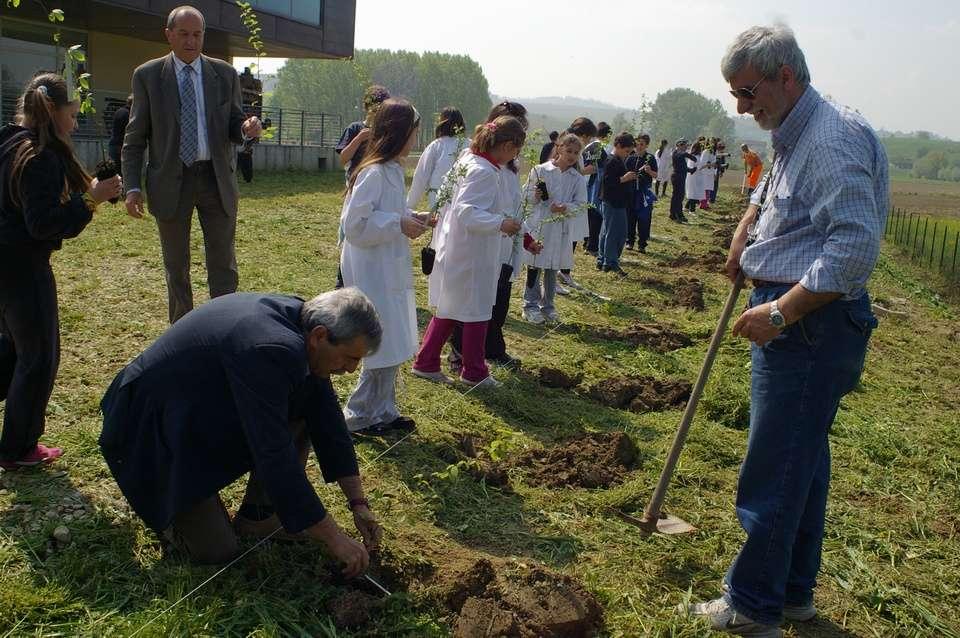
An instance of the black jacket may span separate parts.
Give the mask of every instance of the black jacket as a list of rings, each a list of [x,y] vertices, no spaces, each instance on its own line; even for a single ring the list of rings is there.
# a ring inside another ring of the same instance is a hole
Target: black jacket
[[[103,429],[99,442],[105,459],[124,496],[147,525],[160,532],[168,527],[177,513],[209,497],[254,469],[287,532],[298,532],[322,520],[326,511],[299,461],[288,423],[304,419],[324,478],[329,481],[360,474],[354,449],[331,381],[311,375],[299,316],[304,302],[294,297],[248,293],[234,293],[215,298],[184,316],[119,373],[102,399]]]
[[[22,206],[16,206],[10,188],[10,174],[17,146],[31,135],[30,130],[11,124],[0,128],[0,246],[4,246],[42,251],[59,250],[64,239],[76,237],[92,219],[92,215],[82,200],[81,193],[71,193],[65,202],[61,202],[65,183],[65,168],[63,160],[53,151],[45,149],[25,165],[21,177]]]
[[[688,167],[687,160],[697,161],[697,157],[687,152],[681,152],[675,149],[672,154],[673,174],[672,172],[673,181],[681,183],[685,183],[687,175],[696,171],[695,167]]]
[[[126,128],[129,121],[130,113],[129,109],[124,105],[117,109],[114,114],[112,121],[112,132],[109,144],[111,146],[122,146],[124,139]]]

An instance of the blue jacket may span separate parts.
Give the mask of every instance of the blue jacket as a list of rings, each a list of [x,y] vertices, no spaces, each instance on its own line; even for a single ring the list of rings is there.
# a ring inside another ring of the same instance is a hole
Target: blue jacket
[[[287,532],[298,532],[322,520],[326,511],[299,462],[288,423],[304,418],[324,479],[329,482],[360,474],[354,449],[331,381],[310,375],[300,317],[303,301],[293,297],[248,293],[236,293],[216,298],[185,315],[117,375],[101,402],[104,423],[99,442],[109,468],[130,505],[150,527],[160,532],[170,526],[174,515],[211,496],[254,469]]]

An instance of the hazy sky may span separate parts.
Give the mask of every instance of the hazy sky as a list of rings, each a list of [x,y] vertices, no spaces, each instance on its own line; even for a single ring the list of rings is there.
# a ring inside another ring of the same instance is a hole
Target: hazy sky
[[[595,0],[485,0],[471,3],[446,0],[358,0],[355,47],[467,53],[481,64],[493,93],[510,97],[569,96],[590,97],[628,108],[636,107],[644,94],[652,101],[658,93],[677,86],[689,87],[736,109],[718,68],[726,47],[736,34],[752,25],[783,21],[792,27],[806,56],[815,88],[862,112],[876,128],[931,131],[960,140],[960,89],[956,69],[960,45],[960,0],[815,0],[764,3],[753,0]],[[263,64],[263,71],[276,69],[276,64]]]

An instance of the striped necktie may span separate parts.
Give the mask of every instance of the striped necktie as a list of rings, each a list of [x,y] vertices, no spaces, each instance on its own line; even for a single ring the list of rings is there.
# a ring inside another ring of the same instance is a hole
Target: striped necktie
[[[192,165],[196,159],[198,151],[198,138],[197,105],[194,81],[194,68],[187,64],[183,69],[180,85],[180,114],[181,128],[180,151],[179,155],[183,163],[188,166]]]

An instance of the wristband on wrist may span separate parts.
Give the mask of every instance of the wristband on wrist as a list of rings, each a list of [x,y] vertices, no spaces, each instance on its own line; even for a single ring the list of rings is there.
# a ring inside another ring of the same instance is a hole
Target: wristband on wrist
[[[359,498],[355,499],[350,499],[348,503],[348,507],[352,512],[357,507],[362,505],[369,509],[369,502],[364,498]]]

